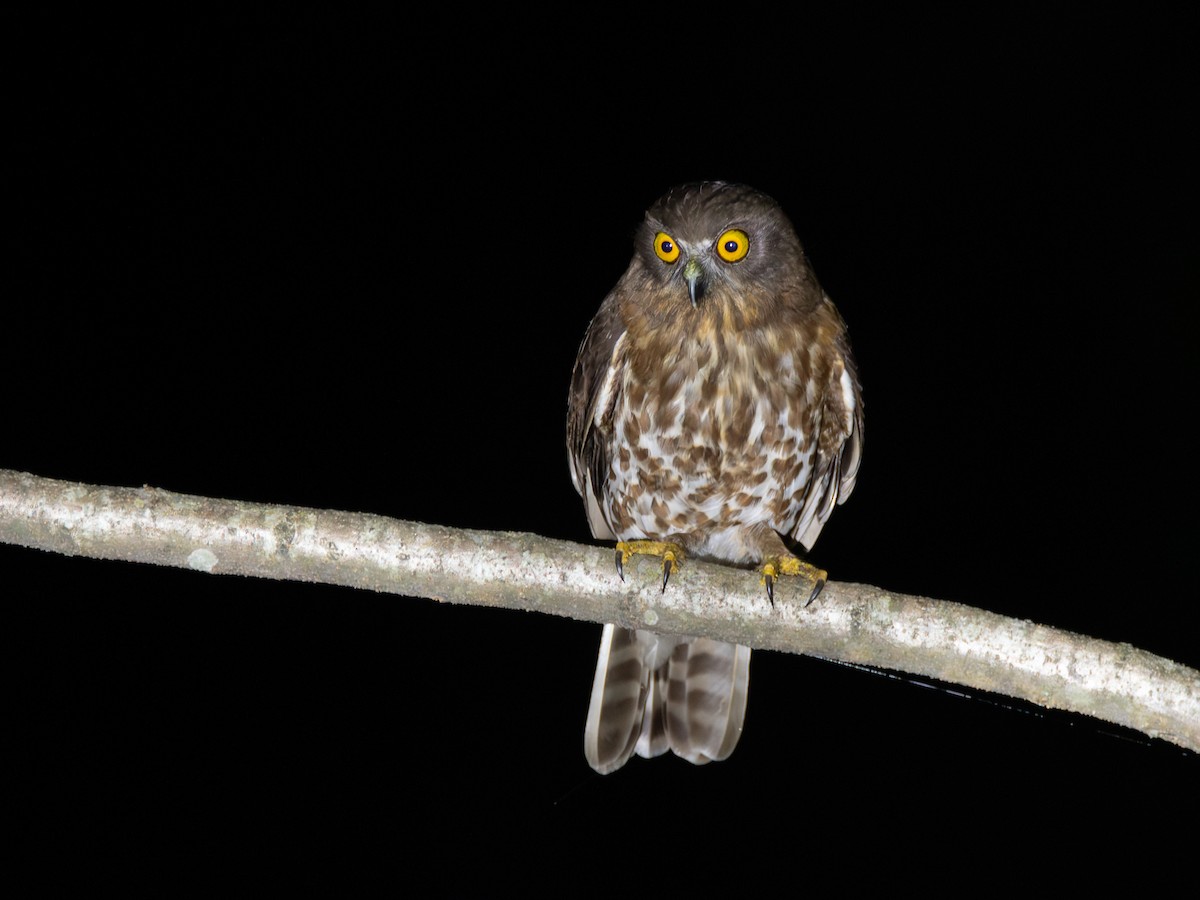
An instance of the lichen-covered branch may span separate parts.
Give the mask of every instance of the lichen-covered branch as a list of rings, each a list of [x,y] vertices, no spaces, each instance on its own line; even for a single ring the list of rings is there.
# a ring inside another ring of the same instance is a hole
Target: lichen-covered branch
[[[766,602],[757,578],[743,570],[689,560],[661,593],[654,560],[636,557],[628,564],[624,584],[615,577],[611,548],[580,545],[524,533],[481,532],[408,522],[373,515],[214,499],[149,488],[98,487],[0,469],[0,541],[59,553],[190,568],[205,572],[329,583],[455,603],[509,607],[676,633],[711,636],[754,647],[800,653],[914,673],[1105,719],[1200,752],[1200,672],[1124,644],[1102,641],[952,603],[898,594],[866,585],[831,583],[811,606],[789,595],[786,579],[777,586],[775,607]]]

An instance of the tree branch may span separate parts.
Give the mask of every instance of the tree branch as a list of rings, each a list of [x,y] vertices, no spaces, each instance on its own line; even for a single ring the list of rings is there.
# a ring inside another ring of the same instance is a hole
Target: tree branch
[[[636,557],[628,564],[624,584],[615,577],[611,549],[553,540],[526,533],[493,533],[419,524],[372,515],[213,499],[153,489],[90,486],[0,469],[0,542],[61,553],[195,569],[202,572],[328,583],[450,602],[514,608],[665,632],[709,636],[747,645],[910,672],[1094,716],[1200,752],[1200,672],[1125,644],[1106,642],[948,602],[899,594],[864,585],[831,582],[811,607],[789,593],[787,579],[778,584],[774,608],[764,600],[758,578],[738,569],[692,560],[673,576],[668,591],[660,593],[655,562]]]

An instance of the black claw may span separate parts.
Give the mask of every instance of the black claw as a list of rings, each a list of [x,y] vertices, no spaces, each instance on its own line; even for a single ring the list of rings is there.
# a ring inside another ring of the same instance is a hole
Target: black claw
[[[819,579],[815,585],[805,605],[806,607],[812,603],[818,596],[824,588],[826,583],[825,579]]]
[[[664,594],[671,572],[671,564],[670,560],[664,559],[663,568],[662,591]]]
[[[764,575],[764,579],[769,600],[773,608],[774,606],[774,596],[773,598],[774,578],[772,575],[766,574],[768,575]]]
[[[623,550],[617,549],[615,553],[615,562],[618,575],[621,581],[624,582],[623,565]]]

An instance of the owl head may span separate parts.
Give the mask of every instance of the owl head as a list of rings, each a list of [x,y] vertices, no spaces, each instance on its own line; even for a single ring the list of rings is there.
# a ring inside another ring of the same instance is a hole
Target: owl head
[[[673,188],[650,207],[637,233],[634,265],[659,291],[660,301],[687,303],[694,309],[722,299],[743,303],[756,297],[770,298],[809,279],[802,249],[790,222],[774,200],[751,187],[723,182],[698,182]]]

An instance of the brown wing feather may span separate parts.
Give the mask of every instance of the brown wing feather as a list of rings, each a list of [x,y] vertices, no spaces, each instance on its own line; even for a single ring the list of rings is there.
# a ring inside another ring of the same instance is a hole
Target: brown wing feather
[[[843,503],[850,495],[854,487],[861,457],[863,436],[863,408],[860,385],[853,359],[843,337],[839,344],[824,392],[814,472],[803,508],[791,536],[807,549],[811,549],[835,505]]]
[[[593,536],[603,540],[615,539],[600,510],[601,487],[609,471],[609,441],[596,423],[598,417],[602,422],[611,418],[611,410],[615,404],[619,380],[613,377],[614,349],[626,329],[619,317],[615,291],[607,297],[585,334],[576,359],[569,396],[567,427],[567,443],[574,486],[584,499]]]

